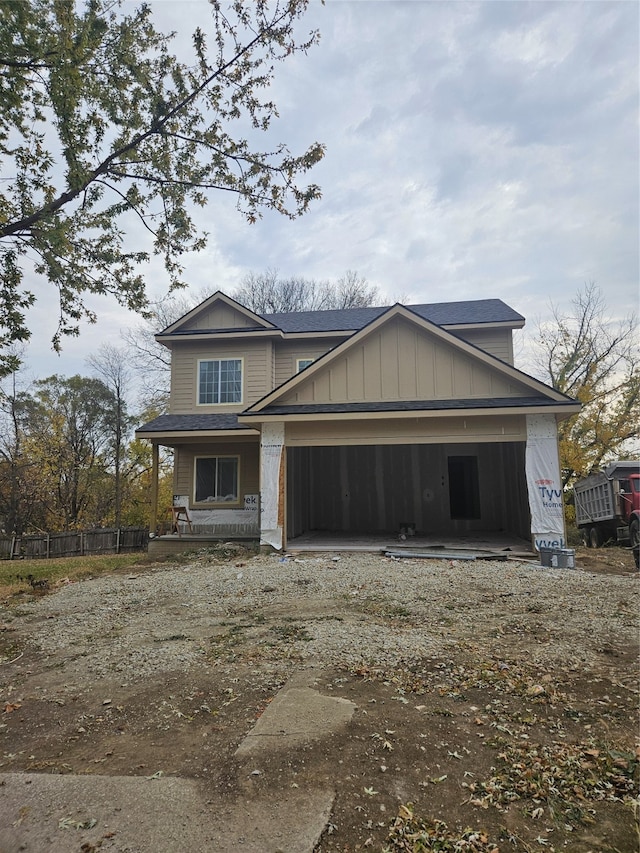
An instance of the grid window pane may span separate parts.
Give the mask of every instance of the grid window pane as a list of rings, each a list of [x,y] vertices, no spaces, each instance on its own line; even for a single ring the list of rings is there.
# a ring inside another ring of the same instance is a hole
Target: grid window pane
[[[240,359],[226,359],[222,360],[201,361],[199,365],[199,385],[198,400],[200,404],[238,403],[242,401],[242,364]]]

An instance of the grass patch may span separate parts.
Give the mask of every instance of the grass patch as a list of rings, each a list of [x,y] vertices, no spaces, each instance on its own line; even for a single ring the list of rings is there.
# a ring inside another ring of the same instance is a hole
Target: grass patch
[[[36,582],[47,580],[51,589],[58,580],[67,579],[71,581],[108,574],[140,565],[148,564],[148,557],[143,553],[129,553],[117,555],[78,556],[46,560],[42,559],[22,560],[0,560],[0,601],[4,601],[17,593],[33,591],[29,576]]]

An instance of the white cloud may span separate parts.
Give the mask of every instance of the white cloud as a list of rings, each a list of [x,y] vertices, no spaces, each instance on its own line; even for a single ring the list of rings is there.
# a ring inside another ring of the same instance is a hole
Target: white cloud
[[[613,315],[629,313],[638,306],[638,5],[625,2],[591,3],[555,2],[329,2],[312,4],[300,30],[318,26],[323,33],[319,46],[278,69],[272,93],[282,115],[269,136],[300,152],[317,139],[327,144],[327,156],[308,178],[321,184],[324,197],[301,219],[292,222],[269,212],[253,227],[242,220],[230,198],[215,197],[202,215],[202,227],[212,233],[208,250],[185,261],[194,292],[210,284],[231,291],[246,272],[277,268],[283,273],[326,279],[355,268],[390,297],[402,293],[417,301],[500,297],[531,319],[546,312],[549,301],[566,305],[585,281],[594,280],[602,287]],[[206,2],[153,2],[156,19],[180,31],[182,50],[188,47],[186,29],[209,18]],[[154,296],[162,290],[164,276],[155,262],[148,277]]]

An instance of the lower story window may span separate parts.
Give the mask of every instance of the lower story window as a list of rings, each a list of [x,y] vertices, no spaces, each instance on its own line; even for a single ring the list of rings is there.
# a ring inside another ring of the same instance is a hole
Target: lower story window
[[[215,457],[200,457],[195,459],[195,502],[235,502],[238,498],[238,457],[231,457],[217,456]]]

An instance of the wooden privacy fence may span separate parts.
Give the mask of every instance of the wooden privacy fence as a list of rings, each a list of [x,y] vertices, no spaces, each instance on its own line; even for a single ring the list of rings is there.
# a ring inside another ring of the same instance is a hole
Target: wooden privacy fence
[[[148,539],[148,527],[134,527],[36,534],[8,537],[0,537],[0,559],[20,559],[49,558],[143,551],[147,549]]]

